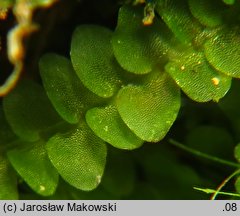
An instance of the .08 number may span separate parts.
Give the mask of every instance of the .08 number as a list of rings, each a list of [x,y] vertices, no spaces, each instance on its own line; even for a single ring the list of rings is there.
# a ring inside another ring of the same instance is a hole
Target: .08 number
[[[235,203],[226,203],[225,206],[225,211],[237,211],[237,204]]]

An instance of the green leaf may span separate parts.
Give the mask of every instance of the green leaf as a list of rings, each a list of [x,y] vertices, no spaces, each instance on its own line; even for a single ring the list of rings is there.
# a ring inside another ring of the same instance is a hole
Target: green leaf
[[[49,160],[47,153],[45,149],[45,142],[41,140],[34,143],[26,143],[21,140],[18,144],[19,147],[12,150],[8,151],[8,157],[11,163],[14,168],[29,186],[37,193],[43,196],[47,196],[52,195],[55,191],[58,184],[58,173]]]
[[[162,139],[166,134],[172,125],[176,118],[180,107],[180,93],[178,88],[175,84],[169,77],[167,74],[160,71],[154,71],[154,73],[150,76],[148,81],[143,85],[136,86],[134,85],[129,85],[121,89],[117,97],[117,107],[120,114],[123,120],[127,125],[137,136],[146,141],[152,142],[156,142]]]
[[[203,25],[211,27],[214,27],[223,23],[223,14],[224,6],[223,2],[222,2],[218,0],[210,0],[212,1],[206,0],[200,0],[202,1],[196,0],[188,0],[190,10],[194,17],[200,21]]]
[[[240,194],[240,177],[238,176],[236,180],[234,185],[235,185],[236,192]]]
[[[18,199],[17,180],[15,173],[10,164],[7,158],[2,154],[0,156],[0,189],[1,187],[0,194],[0,200],[11,200]]]
[[[89,105],[99,102],[99,97],[91,92],[82,85],[75,72],[70,61],[66,58],[55,54],[45,54],[41,59],[39,64],[41,76],[43,81],[44,87],[46,90],[47,94],[53,105],[63,119],[70,123],[75,124],[79,122],[80,118],[82,118],[87,108],[89,108]]]
[[[240,162],[240,143],[236,145],[234,151],[234,155],[238,162]]]
[[[231,78],[214,70],[208,63],[205,58],[203,54],[199,52],[195,52],[192,50],[189,51],[185,51],[185,53],[178,56],[178,58],[174,59],[165,66],[166,71],[170,74],[175,81],[186,94],[193,100],[200,102],[206,102],[212,100],[217,101],[225,95],[231,86]]]
[[[105,143],[92,132],[83,121],[74,131],[64,134],[58,134],[54,136],[48,141],[47,145],[47,149],[49,157],[51,161],[58,171],[62,178],[70,184],[79,189],[88,191],[96,188],[101,181],[106,161],[106,157],[107,151]]]
[[[186,0],[178,0],[180,1],[172,0],[156,0],[156,10],[160,16],[163,20],[168,26],[178,39],[180,41],[183,43],[187,44],[191,43],[195,36],[201,32],[201,27],[199,23],[195,21],[195,20],[192,16],[188,8],[188,6]]]
[[[93,92],[101,97],[107,98],[112,96],[118,89],[121,83],[120,75],[122,70],[114,58],[112,48],[110,42],[112,36],[112,32],[108,29],[104,27],[92,25],[83,25],[78,27],[77,27],[73,34],[72,38],[71,49],[71,59],[75,70],[78,76],[86,87]]]
[[[40,139],[40,132],[44,130],[48,127],[60,121],[59,117],[53,108],[44,91],[41,86],[29,80],[24,80],[18,84],[18,86],[9,94],[3,98],[3,106],[6,118],[13,131],[20,137],[25,140],[30,141],[35,141]]]
[[[234,28],[224,28],[219,30],[216,35],[209,40],[204,44],[205,54],[207,59],[210,63],[214,67],[218,70],[228,75],[233,77],[240,78],[240,39],[239,34],[240,36],[240,28],[236,27]]]
[[[5,9],[13,6],[14,4],[14,0],[1,0],[0,3],[0,9]]]
[[[86,120],[89,126],[94,132],[95,134],[105,141],[109,143],[113,146],[117,148],[130,150],[133,149],[140,147],[143,143],[143,141],[136,136],[125,124],[122,120],[118,112],[116,107],[113,105],[108,105],[108,106],[101,108],[94,108],[89,110],[86,115]]]
[[[0,146],[2,145],[3,149],[6,145],[6,144],[16,139],[17,138],[15,134],[14,134],[6,120],[3,109],[2,105],[0,105]]]
[[[235,2],[235,0],[223,0],[224,3],[229,5],[233,5]]]
[[[168,48],[168,41],[172,36],[167,28],[161,24],[158,19],[155,19],[153,24],[149,26],[144,26],[142,22],[143,16],[143,11],[142,7],[138,8],[134,7],[129,7],[125,6],[119,9],[118,23],[117,27],[113,35],[112,40],[112,44],[115,56],[117,60],[122,67],[128,71],[138,74],[145,74],[150,72],[153,68],[153,67],[166,61],[166,56]]]

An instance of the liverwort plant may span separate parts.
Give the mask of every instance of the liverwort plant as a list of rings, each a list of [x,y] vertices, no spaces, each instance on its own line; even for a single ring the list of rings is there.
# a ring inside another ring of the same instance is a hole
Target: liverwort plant
[[[230,11],[239,14],[239,8],[235,6],[234,1],[160,0],[154,0],[150,2],[155,16],[151,18],[151,24],[144,21],[144,5],[123,5],[119,10],[117,25],[114,31],[100,25],[81,25],[76,28],[72,35],[69,58],[53,53],[48,53],[42,56],[39,62],[39,68],[42,81],[42,86],[32,81],[23,79],[10,94],[3,98],[3,107],[0,107],[0,118],[4,120],[0,126],[4,133],[9,134],[9,138],[0,139],[0,143],[6,143],[6,148],[3,148],[0,158],[3,164],[3,177],[0,181],[4,188],[0,198],[16,198],[16,175],[12,167],[35,192],[43,196],[48,196],[55,193],[58,183],[59,176],[75,188],[87,191],[95,189],[101,182],[107,160],[107,149],[109,145],[122,150],[132,150],[141,147],[144,142],[158,142],[163,140],[177,118],[181,103],[181,91],[191,99],[197,102],[219,101],[230,90],[232,78],[240,78],[240,47],[239,22],[231,22],[227,18]],[[10,175],[14,176],[8,181]],[[236,21],[240,19],[238,14]]]

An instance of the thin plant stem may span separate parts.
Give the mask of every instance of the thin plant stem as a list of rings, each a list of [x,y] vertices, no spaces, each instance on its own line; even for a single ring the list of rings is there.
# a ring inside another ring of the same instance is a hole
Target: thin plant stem
[[[236,168],[240,169],[240,164],[226,160],[210,155],[199,151],[188,147],[179,142],[172,139],[169,139],[169,143],[170,143],[175,146],[182,149],[183,150],[191,153],[197,156],[208,159],[209,160],[215,161],[215,162],[219,163]]]
[[[203,188],[193,187],[194,189],[208,194],[213,194],[217,191],[215,189]],[[228,192],[220,191],[219,190],[218,194],[225,195],[229,196],[240,197],[240,194]]]
[[[213,200],[215,200],[218,194],[220,194],[221,189],[235,176],[239,174],[240,174],[240,169],[239,169],[234,172],[228,177],[220,184],[215,192],[211,197],[210,199]]]

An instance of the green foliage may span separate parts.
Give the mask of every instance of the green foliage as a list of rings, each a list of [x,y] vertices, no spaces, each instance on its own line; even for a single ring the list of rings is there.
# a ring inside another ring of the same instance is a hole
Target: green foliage
[[[142,21],[142,16],[143,10],[140,8],[123,7],[119,9],[118,24],[112,38],[112,43],[114,54],[117,60],[122,67],[127,70],[134,73],[139,74],[145,74],[151,72],[154,67],[163,63],[169,46],[166,41],[168,41],[171,36],[170,31],[162,31],[162,29],[167,30],[165,26],[158,20],[151,25],[147,27],[143,26]]]
[[[1,189],[0,198],[2,200],[7,200],[18,199],[17,183],[17,179],[16,175],[9,162],[6,156],[2,155],[0,155],[0,185]]]
[[[224,3],[231,5],[235,3],[235,0],[223,0]]]
[[[204,0],[200,1],[196,0],[188,0],[190,10],[194,17],[199,20],[200,23],[206,26],[213,27],[223,24],[223,18],[224,6],[223,2],[222,2],[218,0],[210,0],[212,1]]]
[[[229,76],[240,78],[240,74],[239,70],[240,64],[240,46],[239,31],[240,33],[239,27],[235,27],[233,28],[223,28],[219,30],[218,31],[217,35],[206,42],[204,46],[205,48],[205,53],[206,57],[210,63],[211,64],[218,70],[228,75]]]
[[[41,131],[45,130],[46,128],[51,126],[59,121],[58,116],[51,105],[42,87],[32,81],[24,80],[6,97],[4,98],[3,103],[4,111],[7,119],[14,133],[23,139],[27,141],[35,141],[39,140]]]
[[[16,139],[16,137],[7,123],[7,122],[4,115],[4,113],[1,105],[0,107],[0,123],[1,121],[0,128],[0,152],[1,150],[0,157],[0,186],[1,190],[0,195],[0,200],[11,199],[17,199],[18,197],[17,184],[17,178],[16,174],[9,161],[5,153],[6,145]]]
[[[123,120],[132,131],[143,140],[151,142],[156,142],[162,139],[166,134],[172,125],[176,118],[180,105],[180,93],[178,89],[169,77],[168,75],[163,72],[156,70],[150,76],[145,84],[140,86],[131,85],[124,87],[119,91],[117,99],[117,106],[120,114]]]
[[[2,0],[0,3],[0,8],[8,8],[12,6],[13,6],[14,2],[14,0]]]
[[[109,105],[109,106],[101,108],[94,108],[89,110],[86,114],[86,120],[89,126],[99,137],[113,146],[117,148],[124,149],[134,149],[140,147],[143,143],[144,142],[140,139],[125,125],[118,112],[116,106],[112,105]]]
[[[78,123],[80,119],[82,119],[86,110],[91,106],[100,102],[100,98],[95,95],[84,87],[76,75],[74,71],[70,61],[66,58],[55,54],[47,54],[41,58],[39,65],[44,87],[53,105],[63,119],[70,123],[74,124]]]
[[[231,25],[226,11],[227,5],[220,1],[174,0],[156,0],[151,3],[152,10],[157,14],[150,25],[144,24],[144,7],[125,5],[120,8],[117,25],[114,31],[100,25],[80,25],[73,31],[70,48],[70,59],[54,53],[48,53],[42,56],[39,62],[39,68],[43,87],[32,80],[22,80],[10,94],[3,98],[3,107],[0,107],[0,172],[0,186],[4,189],[0,193],[0,198],[5,199],[17,198],[16,179],[16,171],[23,181],[38,194],[52,198],[60,197],[64,199],[87,199],[91,197],[134,198],[141,187],[153,192],[152,196],[159,199],[177,199],[181,190],[181,198],[196,197],[191,186],[205,183],[191,166],[178,160],[177,155],[165,147],[157,147],[157,151],[141,148],[134,159],[118,150],[132,150],[140,147],[145,142],[158,142],[164,139],[177,118],[182,103],[180,91],[195,102],[220,101],[219,105],[235,130],[240,132],[240,120],[234,116],[239,113],[239,109],[232,107],[239,104],[232,99],[236,97],[235,80],[229,95],[223,98],[230,89],[232,78],[240,78],[239,70],[240,66],[239,27],[233,21]],[[220,127],[198,125],[186,137],[186,144],[195,150],[219,157],[230,158],[235,140],[226,130]],[[135,169],[138,165],[144,169],[143,180],[136,183],[137,178]],[[30,2],[30,7],[46,6],[54,1],[42,1]],[[240,161],[238,144],[235,148],[235,158]],[[230,7],[236,15],[240,9],[234,6]],[[239,177],[236,182],[236,191],[240,192]],[[116,153],[107,143],[118,149]],[[235,1],[224,1],[232,5]],[[106,165],[108,159],[111,163]],[[93,191],[88,193],[82,191]]]
[[[120,74],[122,70],[118,65],[114,58],[113,53],[111,46],[110,41],[112,34],[110,30],[104,27],[87,25],[84,25],[77,28],[73,34],[71,46],[71,59],[75,70],[78,76],[86,87],[93,92],[101,97],[107,98],[112,96],[118,89],[121,83]]]
[[[204,56],[202,52],[196,52],[193,50],[189,50],[184,53],[179,55],[177,59],[174,59],[166,65],[165,70],[170,74],[185,93],[192,99],[199,102],[206,102],[211,100],[215,101],[219,101],[219,99],[223,97],[229,89],[231,85],[231,78],[222,74],[221,74],[216,71],[209,65]]]
[[[75,129],[71,132],[64,134],[57,134],[48,140],[47,145],[47,149],[49,157],[51,161],[58,171],[63,178],[72,185],[79,189],[86,190],[91,190],[97,187],[97,186],[101,181],[105,165],[106,159],[106,147],[104,142],[93,134],[86,124],[82,123]]]
[[[195,37],[200,33],[201,29],[201,25],[197,22],[195,20],[192,16],[188,7],[187,2],[186,0],[174,1],[176,0],[156,0],[156,10],[161,17],[168,26],[170,30],[174,33],[178,40],[185,44],[187,44],[191,43],[194,38]]]
[[[8,156],[9,160],[14,168],[19,174],[28,184],[35,192],[41,195],[46,196],[52,195],[55,191],[58,183],[58,173],[50,162],[46,151],[44,146],[45,142],[41,140],[34,143],[18,142],[17,144],[19,147],[9,151]]]

